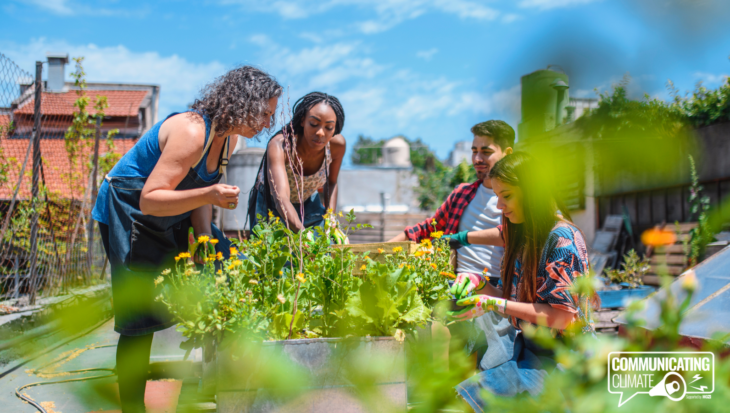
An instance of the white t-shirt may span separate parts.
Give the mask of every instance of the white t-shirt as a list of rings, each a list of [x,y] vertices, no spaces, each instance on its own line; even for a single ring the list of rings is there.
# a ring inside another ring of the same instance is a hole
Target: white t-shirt
[[[480,185],[473,199],[465,209],[459,224],[459,231],[474,231],[495,228],[502,223],[502,213],[497,207],[497,196],[493,190]],[[481,274],[486,267],[489,271],[487,275],[493,278],[500,278],[501,261],[504,253],[504,248],[495,246],[477,245],[471,245],[457,249],[457,272],[465,272]]]

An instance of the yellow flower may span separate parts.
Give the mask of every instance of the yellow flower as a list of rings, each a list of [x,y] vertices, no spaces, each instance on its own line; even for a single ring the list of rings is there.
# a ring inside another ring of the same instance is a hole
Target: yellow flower
[[[286,301],[285,297],[281,294],[277,295],[277,297],[278,301],[282,304],[284,304]]]
[[[367,267],[365,264],[363,264],[360,269],[361,271],[365,271]]]
[[[381,254],[385,252],[385,250],[381,248],[377,248],[379,249],[376,251],[379,251],[377,252]]]
[[[403,248],[401,247],[395,247],[394,249],[393,247],[393,252],[396,253],[403,251]]]
[[[178,256],[175,257],[175,260],[178,261],[182,258],[178,255]]]
[[[333,214],[333,210],[332,208],[328,208],[327,210],[327,214],[331,214],[329,215]]]
[[[424,239],[423,241],[422,239],[421,245],[426,248],[431,248],[432,244],[430,240],[428,239]]]
[[[209,241],[210,239],[210,237],[206,235],[201,235],[203,236],[198,237],[198,243],[205,243]]]
[[[430,265],[434,270],[438,269],[437,265],[435,263],[431,263]]]
[[[279,271],[279,274],[280,276],[283,275],[283,271]]]
[[[268,212],[268,216],[269,218],[273,218],[274,216],[272,211],[270,209]]]
[[[191,256],[192,255],[188,252],[183,252],[179,254],[179,257],[182,258],[190,258]]]
[[[222,261],[224,258],[222,252],[218,252],[216,255],[216,258],[220,261]]]
[[[441,248],[437,248],[436,251],[438,252],[442,252],[442,249]]]
[[[216,273],[219,275],[223,274],[222,273],[222,270],[218,269]]]
[[[415,253],[414,254],[415,257],[420,257],[424,255],[425,254],[424,251],[420,251],[420,250]]]
[[[404,262],[403,264],[402,262],[399,266],[399,268],[401,268],[405,266]]]
[[[443,231],[436,231],[430,234],[432,238],[438,239],[442,237],[444,235]]]
[[[230,247],[230,254],[233,255],[237,255],[238,253],[238,251],[236,247]]]
[[[342,211],[339,211],[339,216],[342,217],[343,217],[343,215]]]
[[[434,219],[432,219],[432,224],[435,228],[436,224],[436,220]]]
[[[295,277],[296,279],[302,283],[305,283],[306,281],[306,280],[303,273],[298,273]]]
[[[256,285],[260,283],[256,280],[252,279],[251,278],[248,282],[251,284],[252,284]]]
[[[425,260],[430,261],[431,258],[429,257],[425,257]]]
[[[210,242],[212,245],[216,245],[219,241],[220,240],[213,238],[215,239],[211,239]]]
[[[242,261],[240,260],[236,260],[232,262],[233,267],[234,266],[238,266],[242,264]]]
[[[440,275],[444,276],[451,279],[455,279],[457,277],[453,274],[448,272],[440,272]]]

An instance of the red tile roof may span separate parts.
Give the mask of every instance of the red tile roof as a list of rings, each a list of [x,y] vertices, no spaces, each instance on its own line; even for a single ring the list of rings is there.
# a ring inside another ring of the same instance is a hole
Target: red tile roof
[[[93,102],[95,102],[98,96],[106,96],[109,106],[105,111],[105,116],[130,116],[137,117],[140,105],[149,92],[145,91],[105,90],[87,90],[86,95],[91,98],[91,104],[88,111],[93,112]],[[59,93],[43,92],[41,106],[41,110],[44,115],[72,115],[75,109],[74,104],[78,97],[75,90]],[[34,110],[34,98],[30,98],[15,111],[16,114],[32,115]]]
[[[88,184],[90,169],[87,160],[92,158],[93,146],[81,145],[81,149],[73,172],[78,188],[72,190],[68,181],[68,177],[71,170],[64,139],[41,139],[41,153],[46,184],[49,191],[49,198],[57,197],[67,199],[72,198],[81,199]],[[3,156],[9,163],[8,182],[0,186],[0,199],[11,199],[14,191],[30,140],[26,139],[7,139],[2,135],[0,142],[3,152]],[[32,164],[32,152],[30,153],[18,199],[29,199],[31,194]],[[115,139],[116,153],[125,154],[138,140],[127,139]],[[107,152],[108,148],[103,138],[100,142],[100,154]]]

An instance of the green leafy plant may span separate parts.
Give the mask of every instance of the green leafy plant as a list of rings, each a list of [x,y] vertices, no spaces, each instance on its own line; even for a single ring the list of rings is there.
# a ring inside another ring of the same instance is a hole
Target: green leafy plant
[[[689,155],[692,182],[690,188],[690,193],[688,200],[690,207],[690,221],[697,219],[698,225],[689,232],[689,240],[688,244],[689,254],[689,266],[695,266],[703,254],[707,244],[714,239],[710,226],[709,219],[710,201],[708,197],[702,195],[703,186],[699,184],[699,178],[693,157]]]
[[[178,256],[176,267],[165,270],[157,280],[160,290],[159,300],[165,304],[179,323],[179,330],[189,339],[186,345],[196,347],[208,342],[220,342],[224,334],[243,334],[253,338],[277,340],[301,338],[391,335],[402,336],[429,321],[433,306],[447,295],[447,278],[451,278],[448,245],[442,241],[424,241],[412,256],[398,248],[381,263],[369,258],[369,252],[355,255],[349,247],[332,245],[331,239],[339,230],[344,235],[365,225],[352,225],[356,217],[352,211],[344,217],[347,225],[340,229],[333,212],[329,211],[326,216],[329,229],[310,228],[297,232],[290,231],[277,217],[261,218],[249,240],[236,240],[229,260],[219,254],[208,254],[203,265],[194,264],[192,258],[201,247],[218,241],[202,237],[191,244],[191,250]],[[354,264],[364,261],[363,277],[353,276]]]
[[[636,251],[632,249],[623,257],[624,262],[621,269],[604,270],[604,273],[611,282],[616,284],[623,283],[628,283],[631,288],[636,288],[643,284],[643,277],[650,269],[650,260],[646,257],[640,258]]]

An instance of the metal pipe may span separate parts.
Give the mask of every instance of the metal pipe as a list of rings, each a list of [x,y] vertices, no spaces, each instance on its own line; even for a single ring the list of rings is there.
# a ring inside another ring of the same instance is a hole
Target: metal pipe
[[[42,86],[42,62],[37,61],[36,66],[34,114],[34,124],[32,134],[33,155],[32,176],[32,203],[34,210],[31,220],[30,249],[31,249],[30,260],[30,305],[35,304],[37,285],[37,250],[38,214],[36,206],[38,199],[41,158],[40,140],[41,130],[41,119],[42,115],[41,110]]]

